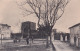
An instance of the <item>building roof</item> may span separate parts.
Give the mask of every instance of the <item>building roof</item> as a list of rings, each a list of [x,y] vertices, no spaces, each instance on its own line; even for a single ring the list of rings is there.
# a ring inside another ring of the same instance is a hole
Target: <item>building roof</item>
[[[6,24],[0,24],[0,25],[10,27],[12,27]]]
[[[76,24],[68,28],[70,29],[79,25],[80,25],[80,23]]]
[[[27,21],[25,22],[21,22],[24,23],[34,23],[36,22]]]

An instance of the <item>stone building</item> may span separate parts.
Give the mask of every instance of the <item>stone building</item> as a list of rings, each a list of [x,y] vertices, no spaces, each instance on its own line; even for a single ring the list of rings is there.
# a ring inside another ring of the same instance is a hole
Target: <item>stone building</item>
[[[10,38],[11,34],[11,29],[10,28],[12,27],[6,24],[0,24],[0,40],[1,38],[6,39]]]
[[[26,36],[30,36],[34,34],[35,33],[31,33],[34,32],[36,29],[36,23],[28,21],[27,22],[23,22],[21,27],[21,31],[23,38],[26,38]]]
[[[70,44],[72,45],[76,45],[74,46],[80,47],[80,23],[79,23],[75,25],[74,25],[68,29],[70,29]]]

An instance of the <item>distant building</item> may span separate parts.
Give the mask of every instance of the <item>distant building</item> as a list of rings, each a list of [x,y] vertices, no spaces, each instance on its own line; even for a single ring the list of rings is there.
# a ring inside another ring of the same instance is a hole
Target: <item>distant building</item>
[[[13,38],[21,39],[22,38],[22,34],[20,33],[11,33],[11,38],[12,38],[15,39]]]
[[[2,36],[3,39],[7,39],[10,38],[11,34],[11,29],[10,28],[12,27],[6,24],[0,24],[0,40]]]
[[[70,33],[60,33],[60,39],[61,41],[70,42]]]
[[[74,46],[80,47],[80,23],[79,23],[75,25],[74,25],[68,29],[70,29],[70,44],[72,45],[76,45]]]
[[[53,29],[52,31],[54,35],[54,40],[60,40],[60,35],[57,31],[57,29]]]
[[[57,32],[57,30],[55,29],[53,29],[54,39],[55,40],[67,41],[68,43],[70,40],[70,34],[69,33]]]
[[[31,32],[34,32],[36,30],[36,23],[33,22],[30,22],[30,21],[24,22],[22,23],[22,26],[21,26],[21,33],[22,33],[23,38],[26,38],[26,36],[31,36],[32,34]],[[34,34],[34,33],[33,34]]]

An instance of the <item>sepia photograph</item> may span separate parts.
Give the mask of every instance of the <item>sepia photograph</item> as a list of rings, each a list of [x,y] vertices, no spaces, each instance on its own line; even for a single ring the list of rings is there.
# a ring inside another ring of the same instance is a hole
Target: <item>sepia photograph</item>
[[[80,3],[80,0],[0,0],[0,51],[80,51],[80,5],[79,7]]]

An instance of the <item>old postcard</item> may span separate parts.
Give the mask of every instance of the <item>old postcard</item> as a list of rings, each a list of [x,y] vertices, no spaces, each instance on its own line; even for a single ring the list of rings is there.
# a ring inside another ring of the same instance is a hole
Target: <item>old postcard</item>
[[[80,5],[79,7],[80,3],[80,0],[0,0],[0,51],[80,51]]]

